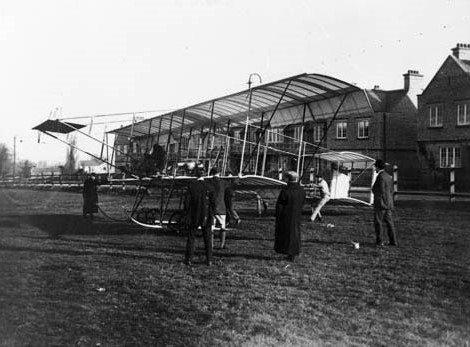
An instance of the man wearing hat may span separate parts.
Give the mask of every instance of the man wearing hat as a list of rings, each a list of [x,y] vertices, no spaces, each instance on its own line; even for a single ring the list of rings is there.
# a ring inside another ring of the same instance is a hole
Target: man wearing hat
[[[295,257],[300,254],[301,243],[300,224],[302,210],[305,197],[305,190],[297,183],[298,177],[296,172],[290,171],[285,174],[287,181],[287,187],[283,188],[280,193],[276,205],[276,210],[275,214],[276,218],[275,233],[275,242],[274,249],[277,253],[286,254],[289,261],[294,261]]]
[[[393,192],[393,182],[392,178],[385,170],[386,163],[380,159],[375,161],[375,169],[377,173],[376,179],[373,185],[372,190],[374,197],[373,201],[374,209],[374,224],[376,235],[376,244],[379,248],[383,245],[382,237],[384,224],[386,225],[389,241],[389,245],[393,246],[397,246],[396,235],[393,222],[392,211],[394,209]]]

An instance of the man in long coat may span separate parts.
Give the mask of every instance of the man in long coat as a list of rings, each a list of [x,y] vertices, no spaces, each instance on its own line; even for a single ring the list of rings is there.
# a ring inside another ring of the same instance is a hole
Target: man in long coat
[[[91,173],[89,177],[84,181],[82,194],[83,198],[83,216],[85,219],[88,213],[93,220],[93,213],[98,213],[98,200],[97,185],[96,177],[95,173]]]
[[[389,240],[389,245],[393,246],[397,246],[396,235],[392,215],[392,210],[394,209],[393,192],[393,179],[385,170],[385,164],[383,160],[378,159],[375,163],[375,169],[377,173],[377,176],[372,188],[372,191],[374,195],[374,224],[376,235],[376,244],[379,248],[383,245],[382,239],[383,229],[383,223],[386,226]]]
[[[211,205],[212,190],[210,186],[204,181],[203,172],[196,168],[195,173],[197,179],[195,182],[191,183],[187,190],[184,202],[184,208],[186,212],[186,219],[185,219],[188,236],[186,246],[185,264],[191,265],[191,260],[194,253],[196,233],[199,227],[202,229],[206,254],[206,262],[210,267],[212,260],[211,224],[211,218],[209,208],[210,203]]]
[[[274,249],[277,253],[286,254],[289,261],[294,261],[295,257],[300,254],[301,243],[300,224],[302,210],[305,197],[305,192],[304,190],[297,181],[298,175],[294,172],[286,172],[287,183],[287,187],[282,189],[276,203],[276,213],[275,240]]]

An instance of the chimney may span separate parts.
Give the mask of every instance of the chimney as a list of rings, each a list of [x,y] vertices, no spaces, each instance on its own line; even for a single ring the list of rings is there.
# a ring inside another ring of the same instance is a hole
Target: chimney
[[[421,94],[424,90],[423,79],[423,75],[419,74],[419,71],[415,70],[408,70],[408,73],[403,74],[404,78],[404,89],[407,94],[410,98],[415,106],[417,107],[418,103],[417,99],[417,95]]]
[[[460,60],[470,60],[470,44],[468,44],[458,43],[455,48],[452,49],[452,54],[453,52],[454,57]]]
[[[407,92],[416,92],[416,94],[420,94],[423,89],[423,75],[419,74],[419,71],[415,70],[408,70],[408,72],[404,74],[403,73],[404,79],[404,90]]]

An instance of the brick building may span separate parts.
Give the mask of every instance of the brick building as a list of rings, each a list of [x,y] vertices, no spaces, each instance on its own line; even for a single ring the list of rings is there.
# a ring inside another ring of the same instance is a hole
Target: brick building
[[[444,62],[418,99],[419,110],[417,127],[418,155],[421,172],[421,180],[424,188],[438,189],[447,187],[449,170],[451,166],[455,166],[456,178],[456,190],[470,190],[470,71],[470,44],[458,44],[452,50],[452,54],[447,57]]]

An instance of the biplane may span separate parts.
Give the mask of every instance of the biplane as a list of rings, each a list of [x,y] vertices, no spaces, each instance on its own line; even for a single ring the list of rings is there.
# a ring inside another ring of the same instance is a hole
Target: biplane
[[[315,193],[314,178],[320,172],[329,171],[332,199],[370,206],[370,183],[365,180],[372,177],[374,159],[360,153],[328,150],[324,145],[334,122],[348,115],[366,113],[372,108],[367,94],[355,85],[325,75],[305,73],[273,82],[253,86],[252,77],[261,79],[258,74],[251,74],[248,81],[248,89],[232,94],[161,114],[150,112],[133,112],[131,124],[106,132],[103,140],[93,138],[83,130],[86,125],[69,122],[80,117],[50,119],[33,128],[102,161],[120,173],[120,178],[109,174],[108,183],[116,185],[122,183],[135,186],[136,198],[127,213],[130,220],[145,227],[160,228],[176,225],[181,218],[182,197],[189,182],[195,179],[191,174],[191,166],[198,165],[208,173],[216,166],[224,180],[237,181],[236,192],[245,200],[250,196],[256,198],[259,207],[275,196],[285,184],[282,179],[284,172],[290,170],[298,172],[301,183],[312,197]],[[73,132],[92,139],[101,146],[101,155],[94,154],[64,140],[60,135]],[[136,115],[143,116],[141,120],[136,119]],[[363,185],[355,188],[355,183]]]

